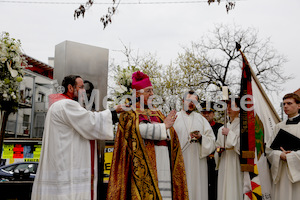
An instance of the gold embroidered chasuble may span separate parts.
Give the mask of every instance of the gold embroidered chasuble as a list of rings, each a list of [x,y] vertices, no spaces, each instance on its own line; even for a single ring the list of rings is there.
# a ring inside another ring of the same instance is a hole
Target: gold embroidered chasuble
[[[112,163],[107,194],[107,199],[111,200],[122,199],[130,199],[161,200],[162,198],[158,186],[158,182],[156,170],[156,164],[154,144],[154,140],[143,140],[139,131],[139,122],[140,117],[144,118],[155,117],[162,123],[165,117],[159,110],[140,109],[138,103],[136,110],[129,111],[121,114],[119,119],[119,123],[115,141]],[[172,180],[172,193],[173,199],[183,200],[188,199],[188,192],[187,188],[184,164],[183,158],[179,141],[176,133],[172,127],[170,133],[171,139],[168,146],[169,146]]]

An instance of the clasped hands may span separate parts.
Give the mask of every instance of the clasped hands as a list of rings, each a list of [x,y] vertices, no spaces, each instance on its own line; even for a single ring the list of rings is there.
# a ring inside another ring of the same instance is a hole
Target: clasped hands
[[[226,127],[222,128],[222,130],[221,134],[225,136],[227,136],[229,133],[230,129],[228,128],[224,128]],[[225,150],[225,147],[220,147],[219,145],[216,149],[216,151],[219,155],[220,156],[222,152],[226,151]]]
[[[286,161],[287,158],[286,157],[287,154],[291,153],[291,151],[287,151],[281,147],[279,148],[283,151],[282,152],[280,156],[280,159],[284,161]]]
[[[200,131],[194,131],[190,133],[191,141],[192,142],[198,141],[202,136],[200,133]]]

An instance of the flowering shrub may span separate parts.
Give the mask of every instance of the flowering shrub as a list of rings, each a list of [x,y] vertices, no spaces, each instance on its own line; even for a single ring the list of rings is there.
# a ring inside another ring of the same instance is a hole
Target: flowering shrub
[[[24,68],[27,64],[25,59],[21,50],[21,44],[20,40],[17,40],[13,38],[10,38],[9,33],[3,32],[0,38],[0,110],[8,110],[14,112],[18,109],[18,103],[19,97],[18,88],[20,83],[23,79],[24,73]]]
[[[139,71],[138,70],[136,67],[132,66],[124,69],[119,69],[118,72],[119,70],[118,74],[114,77],[115,79],[116,85],[115,90],[115,94],[117,97],[121,97],[125,95],[131,95],[132,91],[132,75],[135,71]]]

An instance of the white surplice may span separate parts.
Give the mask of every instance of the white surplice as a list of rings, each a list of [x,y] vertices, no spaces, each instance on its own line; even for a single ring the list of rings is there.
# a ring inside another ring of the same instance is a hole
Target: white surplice
[[[227,123],[227,128],[230,130],[226,138],[225,146],[226,150],[222,153],[220,158],[217,152],[215,152],[215,157],[217,168],[219,169],[218,174],[218,195],[217,200],[243,200],[243,174],[241,171],[239,156],[240,152],[240,117],[236,117],[231,123]],[[216,143],[216,147],[224,147],[224,141],[225,137],[222,134],[222,130],[223,126],[218,130],[217,140]]]
[[[300,200],[300,150],[296,151],[292,151],[291,153],[287,154],[287,161],[280,160],[280,156],[283,151],[275,150],[271,150],[270,146],[277,134],[280,129],[282,129],[294,135],[300,139],[300,123],[296,124],[292,124],[286,125],[286,119],[282,122],[278,123],[275,127],[273,136],[268,140],[266,151],[268,160],[271,164],[271,173],[273,181],[272,196],[272,200]]]
[[[158,186],[163,200],[171,200],[172,198],[172,187],[171,180],[170,159],[169,150],[167,146],[157,146],[155,145],[156,164],[158,181]],[[155,140],[159,141],[161,140],[165,140],[169,137],[171,139],[170,137],[169,130],[167,130],[165,124],[163,123],[153,123],[155,124],[147,123],[140,123],[139,126],[139,130],[142,138],[145,139]]]
[[[200,114],[195,112],[190,113],[188,116],[185,111],[181,111],[177,113],[177,118],[173,126],[178,136],[183,153],[185,167],[187,180],[188,190],[190,200],[208,200],[208,179],[207,156],[212,153],[215,149],[215,136],[211,127],[207,120]],[[189,138],[190,133],[194,131],[199,131],[202,136],[201,143],[199,141],[197,142],[190,143]]]
[[[64,99],[56,102],[49,108],[45,122],[45,126],[42,143],[42,147],[39,164],[36,176],[34,181],[32,193],[32,200],[78,200],[91,200],[91,149],[90,140],[113,140],[113,134],[112,117],[111,112],[107,110],[100,112],[92,112],[82,108],[78,102],[68,99]],[[97,199],[96,193],[97,183],[97,161],[96,146],[95,144],[94,155],[94,199]]]

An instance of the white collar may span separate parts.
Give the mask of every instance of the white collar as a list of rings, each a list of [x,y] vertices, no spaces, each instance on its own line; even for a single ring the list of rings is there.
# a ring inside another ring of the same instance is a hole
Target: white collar
[[[182,110],[181,110],[183,114],[184,112],[184,115],[188,116],[192,116],[195,111],[193,111],[189,114],[186,113],[186,111]]]
[[[296,116],[289,118],[288,119],[288,120],[292,120],[300,115],[298,113]]]

